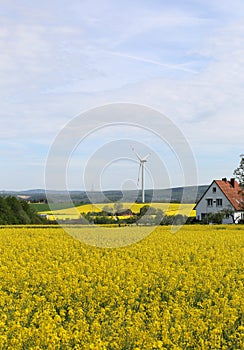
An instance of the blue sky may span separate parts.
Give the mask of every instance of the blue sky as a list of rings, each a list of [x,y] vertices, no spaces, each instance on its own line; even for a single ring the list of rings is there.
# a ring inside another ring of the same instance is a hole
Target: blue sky
[[[227,1],[223,0],[167,1],[119,1],[112,0],[95,1],[61,0],[23,1],[1,0],[0,15],[0,121],[0,155],[3,165],[0,177],[0,189],[44,188],[45,165],[49,149],[58,134],[73,117],[91,108],[106,104],[120,102],[143,104],[159,111],[168,117],[183,132],[195,155],[198,171],[198,184],[210,183],[213,178],[230,177],[239,162],[239,154],[243,153],[244,102],[244,3],[240,0]],[[69,187],[78,189],[83,186],[80,180],[83,171],[93,152],[114,139],[131,137],[135,143],[140,141],[139,149],[142,154],[148,152],[148,146],[160,156],[161,150],[172,186],[184,185],[180,177],[175,177],[175,162],[162,144],[140,131],[109,131],[95,134],[72,154]],[[102,182],[104,189],[120,187],[122,181],[137,177],[137,166],[129,160],[104,171]],[[152,160],[148,164],[148,171],[156,167]],[[127,148],[124,157],[131,157],[131,150]],[[149,179],[146,186],[152,186]],[[168,181],[161,186],[168,186]],[[92,188],[93,183],[86,185]]]

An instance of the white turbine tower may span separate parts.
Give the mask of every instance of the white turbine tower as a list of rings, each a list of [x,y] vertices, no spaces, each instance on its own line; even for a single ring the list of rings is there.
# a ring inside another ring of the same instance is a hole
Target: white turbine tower
[[[134,152],[140,163],[139,168],[138,176],[137,185],[139,184],[140,174],[140,170],[141,172],[141,179],[142,203],[145,203],[145,163],[146,163],[148,158],[150,155],[150,153],[144,157],[142,158],[140,157],[133,147],[131,147],[133,152]]]

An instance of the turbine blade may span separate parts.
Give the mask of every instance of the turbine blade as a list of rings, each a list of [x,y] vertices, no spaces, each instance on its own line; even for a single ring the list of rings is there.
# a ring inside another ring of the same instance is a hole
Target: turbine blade
[[[143,160],[142,159],[135,150],[134,147],[131,146],[132,151],[134,152],[139,161]]]
[[[146,160],[150,157],[151,153],[147,154],[145,157],[144,156],[142,160]]]

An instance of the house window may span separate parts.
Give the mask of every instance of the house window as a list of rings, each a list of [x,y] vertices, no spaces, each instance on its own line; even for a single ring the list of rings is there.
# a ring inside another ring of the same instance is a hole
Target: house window
[[[216,205],[217,207],[221,207],[222,205],[222,199],[216,199]]]
[[[213,187],[212,190],[213,193],[216,193],[216,187]]]
[[[213,205],[213,199],[207,199],[207,206],[212,207]]]

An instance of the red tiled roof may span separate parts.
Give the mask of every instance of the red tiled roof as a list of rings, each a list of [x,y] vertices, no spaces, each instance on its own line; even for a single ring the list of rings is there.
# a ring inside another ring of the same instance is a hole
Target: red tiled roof
[[[236,211],[237,210],[243,210],[244,206],[244,200],[243,191],[242,187],[238,184],[238,182],[234,180],[228,181],[224,179],[225,180],[215,180],[215,182],[219,187],[225,195]]]

